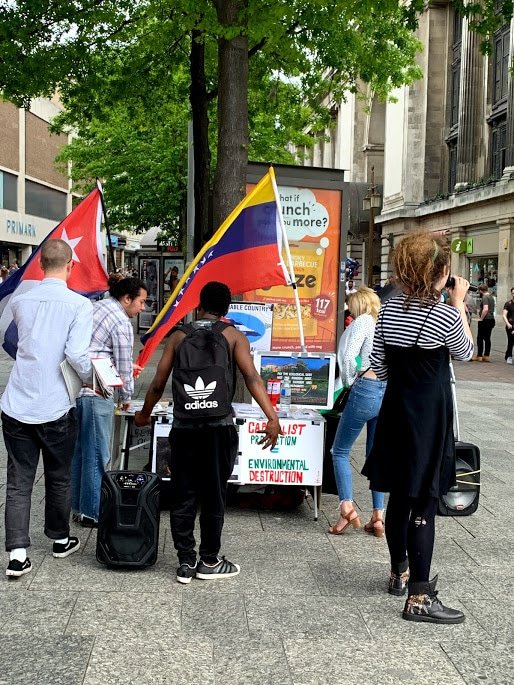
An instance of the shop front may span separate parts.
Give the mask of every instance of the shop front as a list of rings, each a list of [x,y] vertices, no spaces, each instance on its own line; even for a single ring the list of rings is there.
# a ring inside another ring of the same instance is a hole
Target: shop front
[[[55,221],[32,216],[0,208],[0,260],[2,265],[8,267],[16,261],[20,266],[29,258],[33,251],[56,225]]]

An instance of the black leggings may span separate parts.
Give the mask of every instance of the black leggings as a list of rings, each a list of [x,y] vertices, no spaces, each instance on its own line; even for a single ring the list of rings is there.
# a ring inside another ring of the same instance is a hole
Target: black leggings
[[[392,570],[397,573],[405,569],[407,557],[410,570],[410,582],[425,582],[429,580],[430,569],[432,558],[435,534],[435,518],[438,500],[434,497],[429,497],[414,499],[391,493],[387,508],[385,524],[385,531],[391,559]]]

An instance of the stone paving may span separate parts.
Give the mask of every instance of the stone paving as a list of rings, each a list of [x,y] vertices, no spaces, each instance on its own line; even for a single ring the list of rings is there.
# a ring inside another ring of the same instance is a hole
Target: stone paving
[[[236,685],[396,685],[421,683],[444,685],[512,684],[514,680],[514,526],[511,519],[514,502],[514,455],[512,413],[514,406],[514,367],[503,363],[504,331],[499,324],[494,332],[492,364],[455,363],[462,438],[480,445],[482,456],[482,488],[478,512],[470,517],[438,518],[433,572],[440,574],[439,588],[444,601],[465,611],[466,623],[454,627],[407,623],[399,617],[404,600],[387,595],[388,558],[385,540],[354,531],[340,537],[326,535],[326,527],[334,520],[337,497],[323,494],[319,521],[314,521],[310,499],[292,513],[229,509],[226,520],[223,553],[243,566],[239,577],[216,583],[194,580],[188,587],[177,584],[173,575],[176,565],[167,512],[162,513],[159,560],[155,566],[143,571],[108,570],[95,561],[96,532],[71,526],[83,543],[80,552],[64,560],[52,558],[50,542],[43,535],[44,484],[41,470],[33,494],[31,559],[33,572],[15,581],[0,574],[0,685],[115,685],[119,684]],[[363,435],[353,450],[355,502],[365,520],[372,501],[365,480],[357,474],[363,460]],[[2,542],[6,468],[5,448],[0,440],[0,513]],[[12,364],[0,353],[0,390],[4,387]],[[145,369],[136,392],[142,398],[155,366]]]

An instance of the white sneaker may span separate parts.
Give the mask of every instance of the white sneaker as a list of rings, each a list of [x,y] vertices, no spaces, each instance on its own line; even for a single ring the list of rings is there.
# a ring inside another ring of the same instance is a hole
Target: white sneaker
[[[513,358],[512,357],[508,357],[506,360],[507,365],[508,364],[511,364],[512,366],[513,362]]]

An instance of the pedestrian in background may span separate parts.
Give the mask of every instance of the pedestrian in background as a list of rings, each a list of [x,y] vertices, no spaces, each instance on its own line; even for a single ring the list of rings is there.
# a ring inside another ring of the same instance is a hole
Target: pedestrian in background
[[[362,286],[358,291],[348,296],[348,307],[354,319],[351,325],[342,335],[338,347],[338,361],[343,387],[351,386],[351,392],[341,415],[332,448],[334,471],[340,502],[338,510],[340,515],[337,523],[330,527],[328,532],[334,535],[341,535],[351,528],[360,528],[360,519],[353,505],[352,482],[352,468],[350,464],[350,452],[363,427],[367,425],[366,448],[366,458],[372,448],[377,419],[385,389],[386,383],[378,379],[371,367],[370,360],[376,321],[380,307],[380,300],[372,290]],[[372,491],[373,512],[371,519],[365,526],[365,531],[379,537],[384,535],[383,511],[384,507],[384,493]]]
[[[373,447],[363,469],[372,489],[390,493],[385,520],[385,532],[390,554],[391,570],[388,592],[394,595],[404,595],[408,581],[408,597],[402,615],[406,620],[439,623],[460,623],[465,619],[462,612],[444,606],[436,593],[437,576],[429,581],[435,534],[435,517],[439,498],[456,483],[453,407],[450,376],[450,353],[455,359],[468,360],[473,352],[472,335],[467,322],[464,299],[470,283],[455,275],[455,286],[449,289],[449,304],[440,303],[440,294],[449,276],[450,264],[450,246],[443,236],[425,231],[414,231],[403,237],[392,252],[397,284],[403,292],[389,299],[382,307],[376,325],[371,364],[378,378],[388,382],[378,419]]]
[[[491,338],[492,331],[495,326],[495,317],[494,313],[495,307],[495,302],[493,297],[489,292],[488,284],[481,284],[478,289],[481,297],[480,303],[479,316],[477,335],[477,355],[473,357],[473,361],[490,362]]]
[[[53,556],[63,558],[78,550],[80,546],[79,538],[68,535],[71,502],[70,479],[71,460],[77,433],[74,403],[70,399],[59,364],[66,359],[82,379],[87,379],[90,374],[89,344],[92,330],[92,305],[88,299],[69,290],[67,284],[73,265],[71,247],[62,240],[52,239],[43,243],[40,254],[40,263],[45,275],[40,284],[12,299],[11,304],[14,322],[18,330],[17,356],[1,401],[3,434],[8,456],[5,516],[6,549],[11,557],[5,575],[18,578],[33,569],[28,557],[31,498],[40,452],[43,458],[45,482],[45,535],[53,541]]]
[[[6,281],[9,276],[9,271],[6,266],[2,266],[0,270],[0,284]]]
[[[505,328],[507,336],[507,348],[505,354],[505,360],[508,364],[512,364],[513,362],[512,356],[514,343],[514,286],[511,289],[511,300],[505,302],[502,314],[503,319],[505,323]]]
[[[72,508],[75,520],[84,527],[96,527],[98,523],[100,501],[101,481],[110,457],[110,448],[114,411],[114,392],[106,396],[90,380],[82,389],[77,401],[77,414],[79,425],[79,432],[73,455],[72,472]],[[147,293],[144,282],[133,278],[120,278],[120,274],[114,273],[109,276],[109,297],[95,303],[93,314],[93,330],[89,352],[91,357],[110,358],[123,381],[123,386],[119,391],[119,399],[123,410],[128,409],[134,388],[133,369],[133,347],[134,339],[131,319],[144,310]]]

